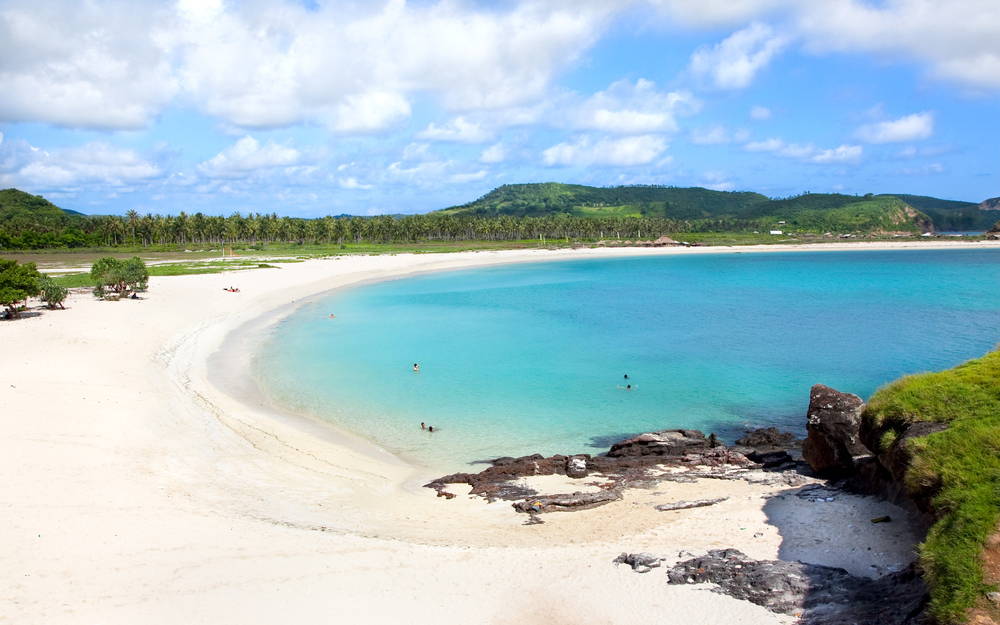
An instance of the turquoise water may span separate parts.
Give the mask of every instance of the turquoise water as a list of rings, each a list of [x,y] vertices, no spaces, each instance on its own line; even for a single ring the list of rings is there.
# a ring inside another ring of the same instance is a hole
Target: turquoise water
[[[1000,252],[988,250],[730,254],[535,263],[441,273],[357,287],[309,303],[274,328],[255,361],[261,386],[290,408],[330,419],[413,461],[443,469],[502,455],[598,452],[627,434],[671,427],[698,428],[732,440],[746,427],[774,425],[802,433],[810,385],[820,382],[867,397],[879,386],[903,374],[950,367],[992,349],[1000,340]],[[420,421],[435,425],[436,433],[421,432]],[[635,390],[623,390],[625,373]]]

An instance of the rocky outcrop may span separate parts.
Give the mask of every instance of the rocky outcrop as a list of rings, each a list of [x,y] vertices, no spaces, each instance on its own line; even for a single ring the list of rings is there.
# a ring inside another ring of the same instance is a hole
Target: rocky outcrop
[[[915,440],[947,428],[946,424],[938,422],[914,422],[898,430],[882,424],[877,424],[871,419],[863,417],[859,430],[859,436],[863,443],[875,452],[873,457],[858,463],[856,471],[849,484],[853,489],[880,495],[898,504],[913,504],[921,512],[929,515],[931,511],[931,501],[939,489],[941,484],[933,483],[909,484],[906,475],[913,460],[913,445]],[[924,520],[930,522],[930,516]]]
[[[978,209],[986,211],[1000,211],[1000,197],[993,197],[985,200],[979,204]]]
[[[738,446],[747,447],[759,452],[764,452],[780,450],[788,450],[799,446],[802,442],[792,434],[788,432],[781,431],[774,427],[766,427],[753,430],[746,433],[734,442]]]
[[[686,430],[678,429],[644,433],[614,444],[606,454],[612,458],[636,456],[681,456],[688,453],[701,451],[711,447],[710,443],[703,433],[697,430]]]
[[[587,454],[542,456],[538,454],[516,458],[504,457],[490,461],[491,466],[477,473],[457,473],[440,477],[424,485],[437,491],[438,496],[450,499],[456,496],[447,489],[450,484],[466,484],[472,487],[470,493],[491,500],[520,500],[514,509],[531,514],[556,510],[581,509],[591,504],[601,505],[618,497],[622,489],[631,486],[645,486],[664,481],[690,482],[700,478],[723,479],[745,479],[760,483],[799,484],[802,477],[785,451],[779,450],[757,455],[757,450],[747,447],[729,448],[695,430],[664,430],[640,435],[614,444],[606,455],[592,456]],[[555,474],[579,479],[598,473],[604,481],[603,488],[612,495],[588,501],[580,499],[569,502],[561,495],[542,495],[524,485],[520,478]],[[654,467],[672,467],[681,471],[649,473]],[[755,462],[741,452],[745,452],[759,459]],[[768,468],[772,472],[762,473],[760,468]],[[542,506],[532,505],[543,500]]]
[[[807,417],[807,437],[803,445],[803,458],[817,474],[830,476],[851,474],[855,468],[854,457],[866,455],[870,452],[862,443],[859,437],[859,430],[864,403],[858,396],[841,392],[821,384],[812,386]]]
[[[986,238],[995,240],[1000,239],[1000,221],[999,221],[985,234]]]
[[[668,584],[712,583],[716,585],[715,591],[762,606],[776,613],[800,616],[800,623],[812,625],[852,625],[863,623],[886,625],[915,625],[921,622],[921,614],[927,598],[926,587],[914,567],[875,580],[853,576],[842,569],[798,562],[752,560],[737,549],[711,550],[706,555],[681,562],[667,570]]]

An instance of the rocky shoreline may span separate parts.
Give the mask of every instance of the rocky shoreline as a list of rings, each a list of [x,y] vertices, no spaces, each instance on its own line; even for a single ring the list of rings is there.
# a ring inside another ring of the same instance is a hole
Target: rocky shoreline
[[[865,430],[862,417],[864,402],[858,397],[818,384],[811,389],[805,441],[771,427],[750,431],[732,445],[721,444],[715,437],[696,430],[675,429],[644,433],[613,444],[605,454],[505,457],[492,460],[489,467],[477,473],[456,473],[438,478],[424,485],[446,499],[455,497],[448,486],[458,484],[471,486],[470,494],[492,501],[511,500],[514,511],[529,515],[526,525],[542,523],[541,514],[591,509],[622,499],[623,490],[630,488],[654,488],[661,482],[693,482],[699,479],[745,480],[757,484],[787,486],[795,496],[809,501],[828,502],[847,492],[876,496],[903,506],[929,525],[927,501],[907,490],[901,481],[910,458],[907,449],[913,439],[937,430],[920,424],[900,435],[888,453],[870,454],[866,442],[880,433]],[[714,584],[714,591],[755,603],[777,613],[792,615],[811,625],[844,625],[862,623],[913,625],[926,621],[927,588],[915,563],[873,579],[850,574],[845,569],[797,561],[753,560],[736,549],[719,549],[680,561],[667,570],[667,584]],[[528,487],[524,477],[558,475],[585,481],[591,491],[545,494]],[[667,558],[648,553],[622,553],[614,562],[627,564],[639,573],[649,572]],[[656,511],[675,511],[717,505],[726,497],[673,502],[655,506]],[[891,522],[890,517],[872,518],[871,523]]]

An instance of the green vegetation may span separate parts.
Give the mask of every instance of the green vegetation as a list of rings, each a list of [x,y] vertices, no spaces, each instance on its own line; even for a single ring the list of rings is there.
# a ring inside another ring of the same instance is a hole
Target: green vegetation
[[[12,189],[0,191],[0,250],[57,249],[126,249],[139,253],[160,250],[310,245],[363,246],[494,243],[577,241],[656,239],[659,235],[686,232],[715,233],[765,233],[775,229],[796,234],[847,233],[861,234],[918,233],[931,229],[971,229],[984,218],[974,204],[919,196],[808,194],[775,200],[757,193],[716,191],[698,187],[628,186],[602,188],[554,183],[504,185],[467,204],[427,214],[365,217],[346,216],[305,219],[258,213],[212,216],[199,213],[162,216],[129,211],[125,216],[88,216],[60,209],[43,198]]]
[[[95,284],[94,295],[100,298],[119,299],[137,291],[147,289],[149,273],[143,261],[138,257],[122,260],[111,257],[104,257],[96,261],[91,268],[90,277]]]
[[[57,283],[50,276],[42,275],[38,281],[40,299],[45,303],[49,309],[53,309],[57,307],[64,308],[63,303],[68,294],[68,288]]]
[[[932,493],[932,505],[937,519],[920,550],[920,557],[931,592],[931,611],[942,622],[960,622],[967,610],[981,600],[985,591],[981,554],[990,535],[997,530],[1000,519],[1000,350],[946,371],[905,377],[878,391],[869,401],[863,417],[882,445],[876,452],[885,451],[911,423],[923,421],[946,423],[948,428],[921,438],[909,439],[908,448],[913,457],[906,475],[906,485],[910,493]]]
[[[893,194],[898,198],[930,217],[934,224],[936,229],[940,231],[980,231],[988,229],[995,217],[990,215],[989,211],[981,210],[979,205],[974,203],[939,199],[931,197],[903,194]]]
[[[838,194],[805,194],[789,198],[773,200],[757,193],[712,191],[708,189],[653,186],[631,186],[602,188],[552,183],[503,185],[471,203],[443,210],[441,214],[487,217],[560,215],[578,217],[660,218],[674,223],[684,230],[697,232],[795,230],[807,232],[922,232],[932,228],[931,219],[897,197],[885,195],[860,197]]]
[[[40,275],[34,263],[20,264],[16,261],[0,259],[0,306],[5,307],[4,316],[9,319],[17,318],[24,303],[28,298],[39,294],[39,283]]]

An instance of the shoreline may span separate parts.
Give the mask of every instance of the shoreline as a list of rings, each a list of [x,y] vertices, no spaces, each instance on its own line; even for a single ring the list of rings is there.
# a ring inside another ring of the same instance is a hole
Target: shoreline
[[[414,477],[406,482],[411,492],[419,491],[423,483],[450,469],[443,467],[430,467],[385,448],[377,441],[355,432],[337,422],[317,415],[301,413],[271,397],[256,378],[252,361],[270,328],[295,314],[302,307],[337,292],[373,284],[430,274],[513,264],[571,261],[601,258],[626,258],[696,254],[785,253],[809,252],[947,250],[960,249],[1000,249],[1000,242],[979,241],[973,242],[955,241],[909,242],[870,242],[737,246],[674,247],[656,248],[632,247],[562,248],[555,250],[514,250],[458,252],[448,254],[473,255],[456,266],[423,268],[394,271],[303,294],[290,305],[263,311],[239,327],[230,327],[225,339],[227,343],[234,339],[240,344],[236,352],[219,350],[205,356],[217,365],[212,370],[230,369],[229,375],[211,374],[206,382],[229,396],[247,395],[256,403],[263,405],[274,416],[371,457],[400,463],[413,472]],[[558,253],[558,257],[528,258],[524,254],[540,254]],[[479,255],[507,255],[513,257],[482,259]],[[428,257],[422,254],[390,256],[411,256],[417,259]],[[473,461],[462,462],[468,471]]]
[[[0,362],[7,410],[1,416],[6,436],[0,438],[0,479],[10,486],[0,500],[0,521],[9,529],[0,540],[1,623],[270,622],[281,619],[313,620],[331,612],[375,622],[548,622],[563,619],[584,623],[634,622],[632,608],[663,623],[787,623],[791,619],[696,587],[665,587],[663,580],[614,567],[610,562],[621,551],[650,551],[677,557],[678,552],[734,547],[755,558],[802,557],[822,563],[860,567],[905,556],[907,544],[887,541],[886,532],[906,534],[903,527],[868,527],[865,516],[888,508],[878,501],[847,497],[826,508],[794,498],[774,500],[785,489],[714,480],[672,485],[663,492],[628,491],[622,501],[597,509],[558,515],[544,525],[526,527],[505,502],[490,504],[460,496],[446,502],[429,489],[408,489],[420,475],[413,467],[283,419],[250,397],[214,385],[211,372],[226,366],[212,359],[222,348],[238,344],[238,332],[249,323],[273,322],[295,311],[304,298],[374,280],[501,263],[695,253],[751,252],[746,248],[638,248],[341,257],[244,272],[156,278],[142,301],[100,302],[85,294],[72,294],[65,311],[49,311],[0,325],[0,338],[12,356]],[[855,553],[840,541],[810,533],[821,522],[843,523],[879,549]],[[657,513],[650,503],[717,495],[731,498],[715,507],[674,513]],[[955,243],[933,248],[921,243],[862,249],[1000,249],[1000,244]],[[764,252],[819,251],[816,246],[768,247]],[[242,287],[239,295],[221,291],[230,281]],[[857,251],[860,244],[834,245]]]

